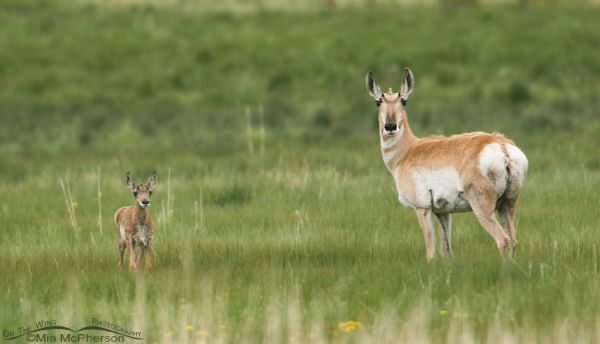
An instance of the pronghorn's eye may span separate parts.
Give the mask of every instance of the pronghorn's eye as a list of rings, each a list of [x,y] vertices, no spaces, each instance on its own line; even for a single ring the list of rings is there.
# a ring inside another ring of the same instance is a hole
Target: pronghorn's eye
[[[149,195],[152,195],[152,190],[149,190]]]
[[[137,196],[138,192],[139,191],[133,191],[133,195],[136,196]]]

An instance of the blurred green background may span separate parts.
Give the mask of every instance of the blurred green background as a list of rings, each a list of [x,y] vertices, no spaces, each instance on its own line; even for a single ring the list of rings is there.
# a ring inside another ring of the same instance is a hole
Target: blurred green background
[[[191,326],[229,342],[294,341],[391,342],[419,328],[417,337],[402,337],[408,342],[466,338],[497,343],[499,332],[518,342],[548,342],[579,338],[589,342],[600,341],[600,283],[596,243],[600,242],[597,189],[600,185],[600,81],[600,9],[598,2],[454,0],[450,1],[310,0],[297,1],[1,0],[0,5],[0,253],[1,276],[0,325],[10,329],[41,317],[56,318],[67,325],[82,324],[93,314],[145,330],[150,342],[200,342],[200,338],[171,336]],[[514,139],[527,155],[531,165],[518,214],[520,250],[515,264],[502,264],[493,241],[470,214],[454,216],[454,259],[426,264],[422,237],[414,213],[399,206],[392,181],[381,160],[374,102],[365,90],[364,74],[371,68],[381,88],[399,88],[404,66],[412,68],[416,83],[407,108],[411,128],[419,136],[477,131],[499,131]],[[116,239],[112,216],[117,207],[134,202],[122,179],[127,169],[138,183],[158,169],[159,181],[150,210],[157,226],[155,268],[149,274],[118,273]],[[358,337],[343,337],[348,319],[362,322]]]
[[[522,1],[502,4],[459,0],[419,6],[373,1],[290,2],[92,1],[3,1],[0,13],[0,114],[2,122],[0,152],[6,156],[58,155],[75,152],[144,152],[150,150],[193,150],[202,153],[237,151],[246,148],[248,121],[256,128],[263,127],[268,142],[306,143],[314,140],[334,142],[360,136],[366,147],[372,147],[375,135],[375,109],[364,88],[364,74],[372,68],[382,88],[399,88],[403,66],[409,66],[415,74],[416,88],[410,100],[409,117],[418,135],[478,130],[501,131],[518,138],[532,135],[542,138],[552,148],[569,132],[574,139],[598,137],[597,109],[600,104],[600,61],[597,57],[600,10],[580,3],[575,7],[550,1]],[[16,167],[3,158],[1,173],[10,174]],[[586,165],[600,167],[596,157],[587,157]]]

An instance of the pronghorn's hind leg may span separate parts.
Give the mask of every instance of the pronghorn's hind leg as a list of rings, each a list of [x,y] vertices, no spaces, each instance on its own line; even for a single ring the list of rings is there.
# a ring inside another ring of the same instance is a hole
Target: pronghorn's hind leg
[[[449,257],[452,255],[451,248],[451,216],[448,212],[444,214],[436,214],[441,226],[440,227],[440,239],[441,253],[443,257]]]
[[[426,251],[428,263],[434,259],[435,253],[435,230],[433,225],[431,213],[431,209],[421,208],[417,208],[416,211],[420,226],[423,232],[424,237],[426,246]]]
[[[480,223],[484,228],[494,239],[498,248],[503,256],[507,256],[509,259],[512,258],[512,241],[508,234],[503,229],[498,222],[495,215],[496,200],[495,195],[495,191],[492,187],[482,183],[483,186],[479,186],[471,185],[466,191],[467,198],[474,213]]]
[[[515,221],[516,215],[516,211],[518,198],[516,197],[511,199],[503,199],[497,207],[498,217],[502,226],[510,238],[512,247],[511,248],[511,258],[514,258],[517,243]]]

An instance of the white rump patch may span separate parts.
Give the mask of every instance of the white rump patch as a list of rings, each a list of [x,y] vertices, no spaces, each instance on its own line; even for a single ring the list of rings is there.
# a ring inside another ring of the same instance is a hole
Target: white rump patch
[[[528,161],[524,153],[517,147],[511,144],[507,144],[506,149],[511,162],[510,176],[511,180],[510,190],[508,190],[508,196],[511,197],[515,196],[519,191],[524,183],[528,168]]]
[[[486,145],[479,155],[478,167],[482,175],[486,177],[494,186],[497,195],[499,196],[505,191],[507,184],[507,163],[505,155],[500,144],[498,143],[491,143]]]
[[[416,206],[424,208],[432,208],[434,212],[444,213],[470,210],[470,205],[464,196],[464,192],[459,175],[455,168],[451,167],[447,167],[437,170],[420,170],[413,172],[412,176],[415,189]]]

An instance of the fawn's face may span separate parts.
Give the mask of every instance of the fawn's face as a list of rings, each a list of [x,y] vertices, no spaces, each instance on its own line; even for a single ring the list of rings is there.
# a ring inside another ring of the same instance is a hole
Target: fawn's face
[[[128,172],[126,176],[127,185],[130,190],[133,194],[136,200],[136,203],[142,208],[148,208],[150,205],[150,198],[152,194],[153,188],[157,181],[156,171],[146,184],[135,184],[132,180]]]

